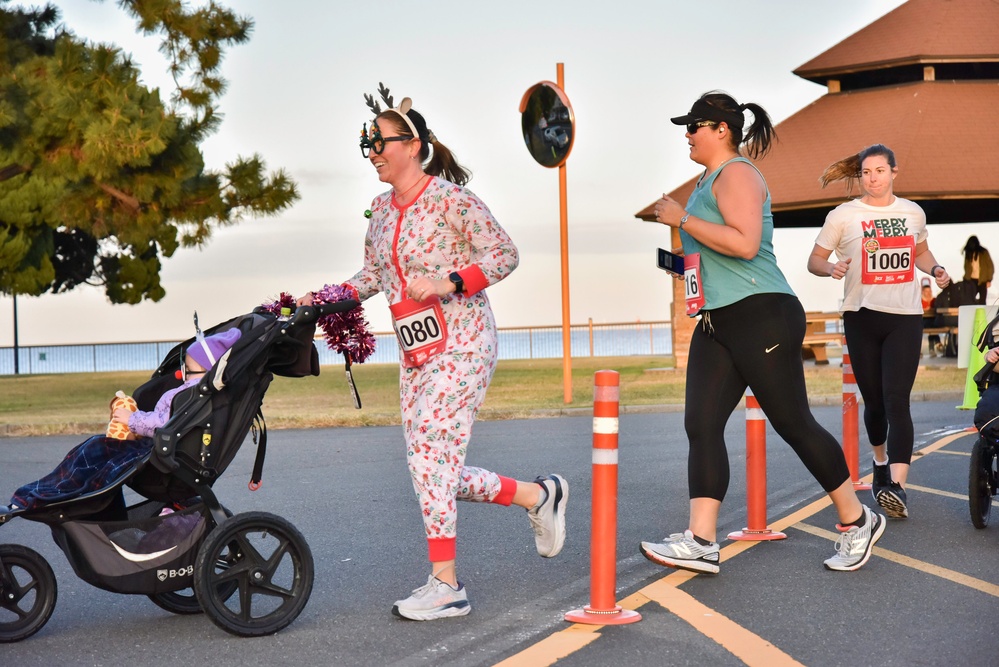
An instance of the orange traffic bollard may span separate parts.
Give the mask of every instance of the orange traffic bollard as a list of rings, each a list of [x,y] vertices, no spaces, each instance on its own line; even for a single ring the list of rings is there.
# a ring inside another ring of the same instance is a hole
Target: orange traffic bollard
[[[616,371],[602,370],[595,374],[593,418],[591,544],[590,605],[564,614],[565,621],[595,625],[616,625],[632,623],[641,620],[641,615],[636,611],[624,609],[616,604],[616,568],[618,456],[619,375]]]
[[[745,397],[746,403],[746,476],[748,526],[741,531],[729,533],[728,538],[733,540],[750,541],[764,541],[786,539],[786,534],[768,529],[766,505],[767,498],[766,465],[766,418],[751,389],[747,388]]]
[[[857,396],[858,390],[850,359],[846,336],[842,337],[843,400],[843,415],[842,420],[843,442],[843,449],[853,485],[856,490],[870,489],[872,485],[859,482],[859,410]]]

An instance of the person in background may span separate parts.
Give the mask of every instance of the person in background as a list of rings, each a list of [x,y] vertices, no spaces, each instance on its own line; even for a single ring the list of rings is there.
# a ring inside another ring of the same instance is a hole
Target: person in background
[[[827,167],[820,179],[823,186],[837,180],[859,182],[862,195],[836,207],[828,214],[806,264],[812,274],[844,281],[844,297],[841,310],[855,378],[864,402],[864,422],[874,457],[872,495],[890,518],[907,518],[908,508],[905,487],[913,449],[914,436],[909,397],[918,368],[922,344],[923,312],[915,269],[932,276],[940,289],[951,282],[945,267],[939,265],[928,245],[925,213],[916,203],[896,196],[892,186],[899,171],[893,151],[881,144],[872,145]],[[834,251],[837,259],[829,261]]]
[[[925,277],[921,279],[921,304],[924,312],[923,319],[923,328],[933,327],[935,320],[935,313],[927,316],[927,312],[935,309],[936,301],[932,293],[931,280]],[[937,357],[939,352],[943,351],[939,334],[928,334],[927,339],[928,349],[928,353],[931,358]]]
[[[687,529],[658,542],[641,542],[641,553],[656,564],[707,573],[719,573],[718,516],[729,485],[729,464],[724,435],[726,422],[750,387],[777,433],[789,444],[832,501],[838,514],[840,535],[835,554],[823,562],[827,569],[850,572],[864,566],[885,528],[885,518],[861,504],[855,492],[843,452],[837,440],[816,421],[809,408],[800,348],[807,328],[804,310],[778,267],[773,250],[773,222],[770,193],[761,172],[739,151],[743,143],[750,158],[765,156],[776,136],[769,115],[757,104],[740,104],[727,94],[715,91],[700,96],[687,114],[670,119],[673,124],[685,126],[690,159],[705,168],[685,206],[665,195],[655,205],[656,220],[680,231],[687,277],[687,314],[701,316],[690,343],[686,387],[684,426],[688,440],[689,523]],[[751,111],[754,120],[744,133],[744,111]]]
[[[973,235],[968,238],[963,250],[964,256],[964,281],[974,281],[976,288],[975,303],[982,304],[987,303],[987,292],[994,275],[994,266],[989,251],[981,245],[977,236]]]
[[[383,291],[388,301],[400,347],[400,393],[402,420],[411,478],[423,519],[431,566],[428,582],[394,604],[392,613],[402,618],[421,621],[464,615],[471,611],[467,591],[456,575],[457,500],[524,507],[534,531],[537,551],[542,557],[554,557],[563,549],[568,485],[563,476],[552,474],[527,483],[464,463],[474,421],[496,366],[498,337],[496,325],[485,289],[507,277],[519,264],[517,248],[483,202],[464,186],[471,176],[428,128],[424,118],[405,97],[398,106],[383,111],[368,98],[376,119],[362,130],[361,151],[382,182],[392,187],[371,202],[362,268],[344,284],[354,290],[361,302]],[[311,293],[299,299],[299,304],[312,304]],[[382,99],[391,107],[388,90],[382,90]]]

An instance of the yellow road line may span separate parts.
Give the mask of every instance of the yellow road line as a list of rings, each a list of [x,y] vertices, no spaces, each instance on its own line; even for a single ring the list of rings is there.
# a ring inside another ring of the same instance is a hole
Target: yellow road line
[[[685,621],[704,635],[714,641],[751,667],[781,667],[799,666],[803,665],[771,643],[699,601],[691,595],[666,582],[665,578],[643,588],[641,593]]]
[[[568,628],[551,635],[522,651],[498,663],[494,667],[546,667],[582,649],[600,637],[600,630],[607,626],[601,626],[574,624]]]
[[[906,490],[914,490],[964,501],[968,501],[968,494],[959,494],[955,493],[912,484],[906,484]]]
[[[942,450],[936,453],[959,456],[968,457],[972,456],[970,452],[962,452],[946,450]]]
[[[879,547],[875,546],[873,551],[874,555],[917,570],[999,598],[999,586],[958,572],[916,559]],[[835,541],[840,536],[827,530],[802,522],[792,527],[816,536]]]
[[[801,664],[767,640],[746,629],[677,588],[698,575],[690,571],[676,570],[617,603],[624,609],[635,610],[650,601],[656,602],[723,647],[751,667],[789,667]],[[600,630],[606,626],[573,624],[499,663],[494,667],[547,667],[590,644],[600,637]],[[837,534],[805,524],[805,520],[831,505],[831,498],[824,496],[768,526],[773,532],[792,527],[836,540]],[[987,588],[999,590],[998,586],[928,564],[923,564],[933,574],[981,590]],[[735,541],[720,549],[720,561],[724,562],[760,543],[753,541]],[[919,456],[937,452],[955,440],[968,435],[968,430],[946,436],[914,453]],[[920,561],[875,547],[876,555],[920,570]],[[870,482],[872,475],[868,475],[859,481]]]

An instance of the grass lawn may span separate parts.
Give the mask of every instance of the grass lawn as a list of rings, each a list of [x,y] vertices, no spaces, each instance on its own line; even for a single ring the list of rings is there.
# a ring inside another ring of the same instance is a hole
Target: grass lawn
[[[594,372],[605,369],[620,372],[620,403],[623,407],[683,403],[685,373],[674,370],[672,357],[632,356],[620,357],[577,358],[572,360],[572,404],[563,402],[562,359],[500,361],[479,418],[492,419],[528,417],[569,408],[584,409],[592,408]],[[148,372],[104,373],[15,376],[0,377],[0,433],[12,436],[103,432],[107,422],[109,401],[119,389],[129,393],[150,377]],[[326,366],[319,377],[274,379],[262,405],[268,428],[380,425],[399,424],[398,366],[391,364],[354,365],[353,372],[364,409],[354,409],[342,367]],[[965,390],[966,370],[946,365],[920,367],[913,393]],[[805,361],[805,372],[810,396],[838,398],[842,393],[842,374],[839,365],[817,366]]]

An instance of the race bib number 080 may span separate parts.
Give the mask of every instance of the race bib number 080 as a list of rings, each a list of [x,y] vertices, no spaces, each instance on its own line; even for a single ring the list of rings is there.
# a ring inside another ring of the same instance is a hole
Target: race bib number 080
[[[415,367],[421,365],[444,349],[446,343],[447,333],[440,301],[436,296],[418,303],[410,298],[390,306],[393,319],[393,326],[403,353],[405,367]]]

